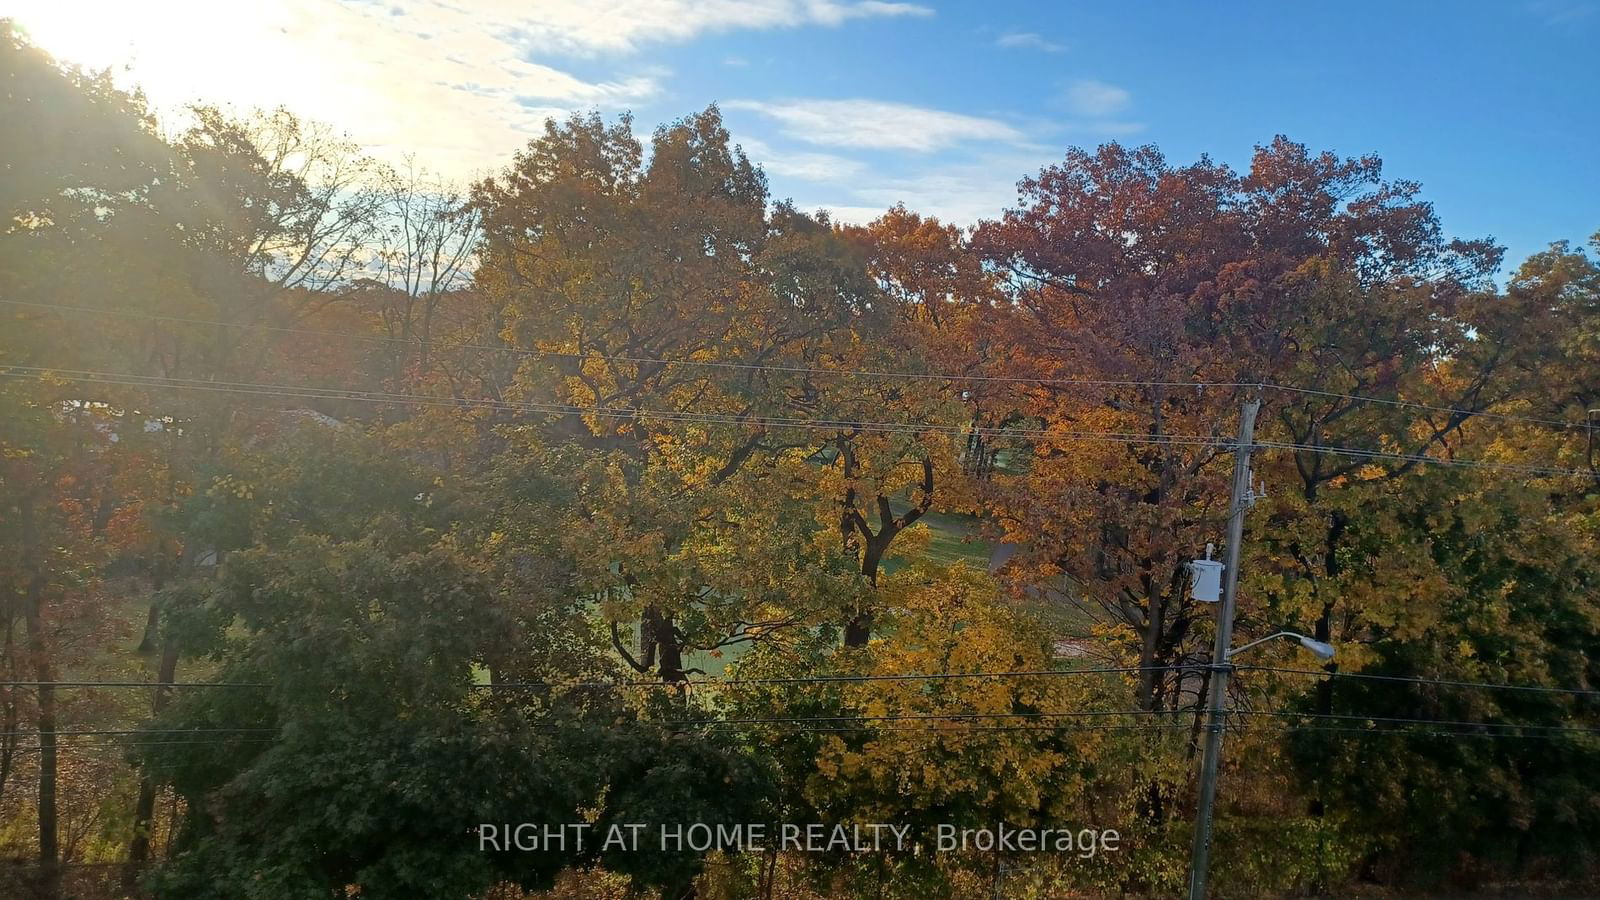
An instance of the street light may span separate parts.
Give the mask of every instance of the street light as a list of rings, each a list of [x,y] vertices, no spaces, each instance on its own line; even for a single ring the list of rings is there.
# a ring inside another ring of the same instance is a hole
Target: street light
[[[1188,900],[1206,900],[1206,871],[1208,862],[1213,811],[1221,750],[1223,724],[1226,714],[1227,678],[1232,668],[1230,661],[1235,655],[1267,641],[1279,638],[1292,638],[1323,661],[1332,660],[1336,651],[1333,645],[1295,632],[1281,631],[1230,649],[1224,649],[1230,641],[1233,599],[1236,582],[1230,572],[1221,628],[1218,632],[1211,671],[1215,674],[1210,688],[1210,702],[1205,756],[1203,760]]]
[[[1331,660],[1335,656],[1336,650],[1333,645],[1291,631],[1282,631],[1256,640],[1227,651],[1226,658],[1230,659],[1241,652],[1264,642],[1278,638],[1294,638],[1306,649],[1310,651],[1323,661]]]

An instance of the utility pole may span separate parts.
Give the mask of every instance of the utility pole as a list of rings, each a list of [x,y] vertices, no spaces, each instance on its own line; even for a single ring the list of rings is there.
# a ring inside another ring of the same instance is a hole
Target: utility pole
[[[1207,867],[1211,840],[1213,812],[1222,744],[1228,683],[1231,667],[1228,661],[1236,604],[1239,563],[1245,513],[1249,505],[1248,495],[1251,483],[1250,458],[1253,447],[1254,424],[1260,403],[1258,394],[1242,405],[1235,455],[1223,577],[1223,595],[1217,626],[1211,673],[1206,735],[1191,867],[1189,900],[1204,900],[1206,893]]]

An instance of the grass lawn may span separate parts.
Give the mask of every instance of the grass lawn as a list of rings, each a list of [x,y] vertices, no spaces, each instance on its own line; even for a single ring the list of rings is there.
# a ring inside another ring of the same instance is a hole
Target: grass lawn
[[[919,524],[925,524],[933,534],[926,552],[926,557],[942,565],[966,562],[982,570],[987,570],[993,548],[990,543],[977,538],[980,523],[977,516],[931,511],[919,519]]]

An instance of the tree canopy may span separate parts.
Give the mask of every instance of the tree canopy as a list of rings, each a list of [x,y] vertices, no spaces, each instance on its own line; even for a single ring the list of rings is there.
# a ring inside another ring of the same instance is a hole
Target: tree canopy
[[[0,21],[0,571],[0,867],[38,896],[598,898],[1089,896],[1172,896],[1185,883],[1215,612],[1191,596],[1191,563],[1223,540],[1240,404],[1260,401],[1235,631],[1239,643],[1287,630],[1338,647],[1326,664],[1281,641],[1254,648],[1233,677],[1215,885],[1229,897],[1514,883],[1595,884],[1600,752],[1600,248],[1558,243],[1506,271],[1493,240],[1452,238],[1417,183],[1387,173],[1377,156],[1344,157],[1274,136],[1238,171],[1208,158],[1176,164],[1151,145],[1078,148],[1020,183],[1015,206],[968,229],[898,205],[859,225],[776,198],[712,106],[639,136],[629,116],[553,119],[496,172],[459,186],[411,161],[397,167],[293,111],[198,107],[167,123],[108,78],[57,64]],[[906,843],[726,848],[655,841],[658,830],[694,824],[906,828]],[[933,842],[938,829],[994,826],[1119,833],[1121,844],[1039,853]],[[527,847],[488,837],[521,824],[570,837]],[[636,826],[646,838],[626,847],[603,838]]]

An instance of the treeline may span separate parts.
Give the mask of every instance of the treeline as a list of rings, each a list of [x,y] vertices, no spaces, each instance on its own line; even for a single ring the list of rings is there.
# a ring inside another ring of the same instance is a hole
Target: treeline
[[[499,172],[466,188],[377,162],[330,130],[292,115],[195,108],[174,131],[108,78],[61,66],[0,25],[0,628],[0,874],[45,896],[283,897],[825,897],[1175,895],[1186,882],[1198,743],[1215,614],[1189,597],[1188,564],[1222,536],[1239,407],[1259,398],[1255,499],[1242,548],[1238,643],[1288,628],[1338,646],[1325,667],[1285,641],[1256,648],[1235,680],[1212,882],[1226,896],[1341,890],[1358,880],[1405,890],[1522,880],[1593,879],[1600,822],[1600,479],[1590,411],[1600,408],[1600,265],[1561,242],[1504,275],[1494,242],[1449,240],[1416,184],[1386,178],[1377,158],[1315,153],[1282,137],[1258,148],[1246,171],[1108,143],[1021,180],[1015,207],[966,231],[898,207],[859,227],[778,202],[711,108],[637,138],[629,118],[553,121]],[[666,825],[801,822],[1118,829],[1120,851],[1093,856],[900,849],[702,854],[684,848],[484,850],[469,827],[514,822]]]

